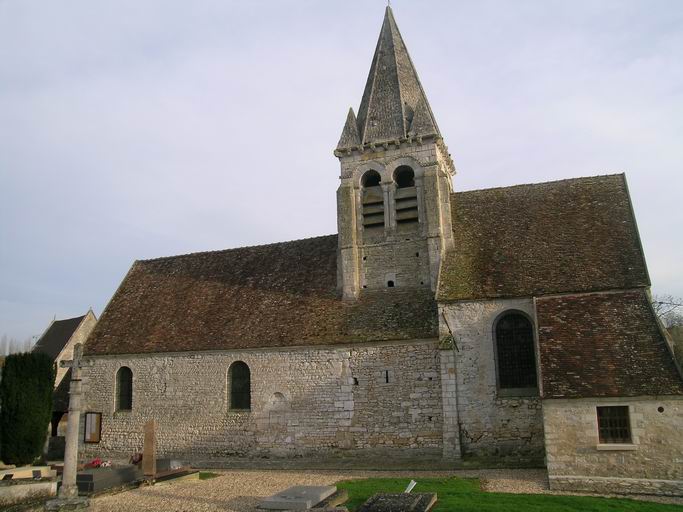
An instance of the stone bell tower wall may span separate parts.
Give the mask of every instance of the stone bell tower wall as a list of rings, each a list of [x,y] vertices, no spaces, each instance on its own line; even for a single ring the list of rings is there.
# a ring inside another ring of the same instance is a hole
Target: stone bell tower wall
[[[450,211],[451,176],[453,172],[452,163],[442,142],[438,139],[389,144],[352,152],[340,156],[342,172],[338,191],[339,265],[339,284],[346,298],[355,297],[360,291],[394,287],[429,287],[435,291],[442,252],[452,247],[452,231]],[[373,171],[379,174],[381,181],[375,193],[383,198],[383,204],[373,203],[374,213],[383,207],[384,223],[368,226],[363,217],[369,210],[364,202],[364,175]],[[414,172],[414,187],[400,188],[396,182],[396,169],[407,167]],[[415,214],[413,208],[403,209],[405,204],[418,206],[416,222],[405,219]]]

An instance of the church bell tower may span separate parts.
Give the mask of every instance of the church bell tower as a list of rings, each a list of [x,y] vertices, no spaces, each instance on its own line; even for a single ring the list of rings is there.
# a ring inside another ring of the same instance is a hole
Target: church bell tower
[[[341,182],[337,192],[339,246],[338,265],[338,286],[346,299],[356,298],[365,291],[411,288],[429,288],[436,290],[441,259],[444,253],[453,247],[450,202],[454,166],[390,8],[387,8],[357,117],[350,108],[335,154],[339,158],[341,166]]]

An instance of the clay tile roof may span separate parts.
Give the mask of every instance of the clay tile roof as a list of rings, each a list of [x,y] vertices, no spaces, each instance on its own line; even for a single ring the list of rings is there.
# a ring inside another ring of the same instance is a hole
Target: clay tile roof
[[[539,330],[539,345],[542,391],[545,398],[675,395],[683,394],[683,381],[675,365],[671,351],[654,315],[644,289],[621,292],[539,298],[536,307]]]
[[[428,291],[392,289],[363,294],[357,301],[342,301],[336,289],[337,263],[337,235],[289,242],[135,262],[101,317],[84,347],[87,354],[116,354],[313,345],[437,337],[437,309],[433,294]]]
[[[81,316],[62,320],[56,320],[49,326],[47,330],[36,343],[32,350],[45,353],[55,361],[62,350],[78,327],[85,316]]]
[[[558,293],[632,288],[650,285],[624,176],[619,174],[456,193],[451,195],[451,201],[455,249],[446,257],[441,270],[438,299],[444,301],[507,297],[537,296]]]

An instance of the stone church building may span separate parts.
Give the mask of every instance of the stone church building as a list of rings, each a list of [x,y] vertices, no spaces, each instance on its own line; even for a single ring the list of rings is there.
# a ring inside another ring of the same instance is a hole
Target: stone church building
[[[144,422],[157,419],[160,454],[194,461],[232,457],[328,457],[353,454],[379,458],[449,459],[505,457],[546,461],[552,488],[683,494],[683,381],[666,334],[650,306],[648,274],[624,174],[461,192],[453,190],[454,165],[391,11],[387,9],[357,116],[351,109],[335,152],[342,168],[337,192],[338,234],[259,246],[136,261],[106,308],[84,348],[94,365],[84,370],[87,386],[81,448],[86,455],[125,458],[142,448]]]

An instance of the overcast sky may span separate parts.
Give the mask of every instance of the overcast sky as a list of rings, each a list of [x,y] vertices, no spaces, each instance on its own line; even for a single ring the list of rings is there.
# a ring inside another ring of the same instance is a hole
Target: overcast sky
[[[358,108],[383,16],[385,1],[377,1],[77,0],[0,0],[0,332],[19,339],[40,334],[52,319],[82,315],[91,305],[98,316],[135,259],[296,239],[335,232],[339,165],[333,154],[349,105]],[[464,190],[626,171],[655,293],[683,296],[683,6],[681,0],[603,1],[421,1],[393,0],[394,13],[457,168],[455,189]]]

